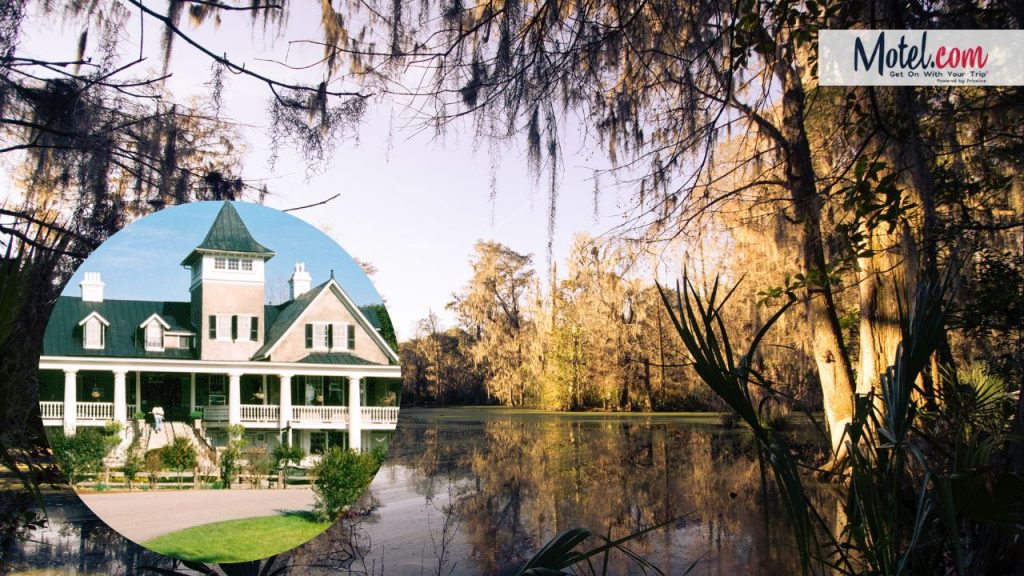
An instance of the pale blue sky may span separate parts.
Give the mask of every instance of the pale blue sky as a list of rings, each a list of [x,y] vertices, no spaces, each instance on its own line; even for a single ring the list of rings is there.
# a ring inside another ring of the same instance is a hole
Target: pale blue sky
[[[490,197],[492,174],[489,144],[474,137],[474,128],[467,123],[454,124],[443,137],[415,129],[418,119],[391,97],[373,98],[357,137],[339,143],[328,170],[310,177],[303,162],[293,153],[284,149],[274,171],[270,169],[266,86],[241,76],[227,73],[224,94],[224,115],[242,124],[245,144],[243,177],[266,183],[270,193],[265,205],[280,208],[300,206],[341,193],[340,197],[326,205],[293,213],[328,234],[355,257],[373,264],[380,271],[371,279],[386,302],[400,339],[412,337],[417,321],[434,311],[450,324],[455,318],[443,308],[471,277],[470,256],[478,239],[497,240],[520,252],[533,254],[538,270],[544,270],[547,239],[547,192],[529,173],[521,140],[498,144],[500,167],[493,173],[498,191],[492,204]],[[595,219],[592,172],[608,165],[596,143],[580,141],[581,120],[565,118],[554,255],[556,261],[564,260],[576,232],[598,235],[622,222],[622,212],[630,202],[605,186]],[[300,74],[259,59],[286,59],[291,66],[308,65],[322,57],[321,49],[288,41],[319,38],[320,3],[310,2],[289,7],[288,28],[274,44],[276,53],[268,50],[272,42],[252,31],[247,12],[223,12],[219,28],[209,23],[196,30],[184,17],[180,24],[198,41],[250,68],[287,79]],[[209,60],[186,43],[175,42],[168,88],[179,102],[206,91],[204,84],[210,80]],[[80,28],[36,21],[23,36],[19,55],[73,59]],[[146,32],[144,68],[159,76],[161,31],[151,25]],[[125,21],[124,37],[138,35],[138,12]],[[125,62],[138,56],[136,45],[125,54]],[[163,2],[146,2],[160,13],[166,9]]]
[[[105,285],[105,298],[116,299],[187,301],[189,297],[190,272],[179,264],[204,238],[223,202],[200,202],[169,208],[138,220],[113,236],[91,255],[84,265],[77,270],[65,290],[64,295],[79,296],[83,272],[100,272]],[[267,297],[275,304],[287,300],[289,279],[296,262],[304,262],[315,286],[326,281],[333,270],[337,280],[358,305],[380,303],[380,297],[357,263],[327,235],[304,221],[290,215],[261,205],[237,202],[234,206],[254,238],[276,254],[267,263],[265,275]]]

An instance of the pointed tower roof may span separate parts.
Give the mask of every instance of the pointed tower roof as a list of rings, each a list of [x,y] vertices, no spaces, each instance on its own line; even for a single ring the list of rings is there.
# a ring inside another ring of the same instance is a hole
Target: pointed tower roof
[[[201,244],[194,249],[181,264],[186,265],[203,253],[222,252],[245,254],[264,257],[269,260],[275,253],[256,241],[252,236],[230,201],[225,201],[222,207]]]

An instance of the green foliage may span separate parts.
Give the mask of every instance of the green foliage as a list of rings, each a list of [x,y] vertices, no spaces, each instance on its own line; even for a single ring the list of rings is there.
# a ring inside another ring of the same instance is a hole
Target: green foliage
[[[250,449],[245,453],[247,464],[246,469],[249,475],[254,489],[259,488],[262,480],[271,473],[274,463],[271,456],[264,447],[255,447]]]
[[[165,466],[180,473],[186,470],[194,469],[198,463],[198,456],[195,447],[189,442],[187,438],[179,437],[175,437],[172,443],[162,448],[160,452],[160,456],[162,461]],[[181,478],[179,474],[178,481],[180,487],[181,482]]]
[[[245,431],[244,426],[237,424],[227,426],[226,430],[229,439],[227,445],[224,450],[219,453],[219,457],[221,480],[226,488],[230,489],[232,481],[239,471],[239,462],[242,456],[242,450],[246,447],[246,442],[243,438]]]
[[[203,412],[199,410],[195,410],[190,413],[189,418],[191,420],[201,420],[203,417]]]
[[[384,340],[396,352],[400,349],[391,319],[386,307],[384,304],[373,304],[360,308],[365,311],[368,311],[376,317],[380,325],[379,333]]]
[[[108,435],[99,430],[92,428],[84,428],[72,435],[66,435],[63,430],[57,429],[48,431],[48,440],[58,468],[71,486],[76,486],[85,476],[99,472],[103,467],[103,460],[107,455],[117,444],[119,439],[115,436]]]
[[[279,467],[297,465],[305,456],[305,452],[301,445],[291,445],[284,442],[275,446],[272,454],[276,465]]]
[[[143,468],[144,461],[138,451],[133,449],[129,449],[122,468],[123,475],[130,491],[132,490],[134,481]]]
[[[162,450],[158,449],[154,450],[151,450],[146,453],[143,462],[143,466],[149,477],[150,485],[155,487],[158,481],[158,475],[163,469],[164,463],[161,454]]]
[[[1024,516],[1024,478],[1001,470],[995,456],[1005,448],[1009,415],[1003,384],[978,368],[944,378],[936,398],[920,400],[926,392],[915,387],[918,376],[928,364],[943,334],[948,280],[941,285],[922,281],[908,307],[900,300],[902,339],[892,366],[879,376],[880,393],[857,397],[854,416],[846,431],[846,455],[837,469],[846,471],[840,482],[843,522],[836,531],[812,500],[799,472],[800,463],[782,435],[764,424],[763,401],[750,391],[752,385],[773,396],[773,387],[748,365],[761,338],[789,305],[782,307],[755,338],[744,356],[737,356],[720,313],[727,296],[719,299],[717,282],[705,301],[686,279],[671,301],[667,291],[661,292],[679,335],[694,359],[696,372],[750,428],[756,441],[762,469],[772,473],[789,522],[794,530],[805,573],[875,574],[938,573],[953,568],[963,574],[970,560],[984,557],[966,547],[984,545],[961,538],[961,530],[967,533],[1019,525]]]
[[[136,420],[144,420],[145,418],[145,413],[141,411],[138,411],[134,412],[133,417]]]
[[[313,488],[316,498],[315,512],[318,518],[324,521],[333,521],[338,519],[359,497],[367,488],[383,461],[386,453],[382,450],[375,450],[369,453],[361,453],[332,446],[323,455],[312,471],[314,475]]]

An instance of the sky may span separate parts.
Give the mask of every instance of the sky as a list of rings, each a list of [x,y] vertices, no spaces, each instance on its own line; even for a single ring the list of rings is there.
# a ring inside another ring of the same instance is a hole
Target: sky
[[[312,175],[297,154],[285,149],[274,167],[270,168],[266,85],[242,76],[226,74],[224,116],[240,124],[245,145],[242,175],[251,182],[266,183],[270,193],[264,204],[283,210],[341,195],[323,206],[291,212],[329,235],[352,256],[369,263],[379,271],[370,278],[385,301],[400,339],[412,338],[418,321],[434,311],[449,325],[455,317],[444,307],[471,277],[470,259],[476,240],[496,240],[521,253],[532,253],[537,270],[546,269],[548,197],[544,185],[529,173],[523,140],[499,143],[496,155],[476,137],[469,123],[452,125],[441,137],[421,128],[423,119],[389,97],[373,98],[356,136],[339,143],[326,170]],[[247,12],[223,12],[220,27],[209,23],[195,29],[184,16],[181,25],[195,40],[251,69],[289,79],[294,73],[266,59],[287,60],[288,65],[303,66],[319,60],[321,51],[290,41],[319,37],[320,3],[290,4],[288,26],[279,39],[264,38],[259,26],[251,27]],[[622,222],[620,198],[614,190],[600,193],[595,216],[593,170],[608,167],[602,152],[580,138],[582,120],[566,118],[553,247],[554,262],[564,260],[576,232],[598,236]],[[80,28],[31,15],[19,48],[20,55],[74,59]],[[179,40],[174,45],[167,87],[178,102],[207,92],[211,62],[194,48]],[[144,33],[142,70],[160,76],[160,30],[149,24]],[[138,12],[126,20],[124,45],[137,52],[123,55],[126,61],[138,56]],[[163,2],[146,2],[161,14],[165,9]],[[499,158],[499,167],[492,169],[492,156]],[[492,177],[498,193],[491,199]],[[96,51],[91,43],[86,50],[87,56]]]
[[[102,244],[75,273],[63,292],[68,296],[79,296],[84,272],[100,272],[104,284],[104,299],[188,301],[191,275],[180,263],[201,243],[222,206],[223,202],[197,202],[168,208],[135,221]],[[296,262],[303,262],[315,286],[327,280],[333,272],[337,280],[357,305],[378,304],[381,299],[359,265],[331,238],[305,221],[280,211],[258,204],[235,202],[234,206],[254,239],[276,254],[265,265],[265,293],[272,304],[282,303],[288,296],[288,282]]]

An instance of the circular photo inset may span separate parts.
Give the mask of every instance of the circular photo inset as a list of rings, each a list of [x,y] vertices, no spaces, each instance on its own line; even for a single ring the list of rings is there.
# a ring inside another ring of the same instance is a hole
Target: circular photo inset
[[[54,308],[46,329],[40,365],[40,411],[57,466],[88,507],[120,534],[153,550],[178,559],[208,562],[242,562],[281,553],[316,536],[355,503],[382,462],[398,419],[401,378],[394,333],[384,304],[359,264],[326,235],[298,218],[260,205],[234,202],[204,202],[172,207],[139,220],[107,240],[76,272]]]

